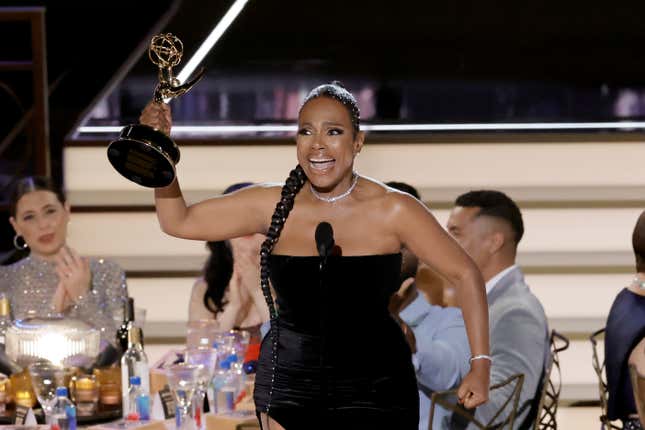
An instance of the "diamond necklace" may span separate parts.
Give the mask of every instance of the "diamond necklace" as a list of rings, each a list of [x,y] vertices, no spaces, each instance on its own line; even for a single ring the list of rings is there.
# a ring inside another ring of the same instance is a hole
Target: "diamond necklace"
[[[329,203],[333,203],[346,197],[353,191],[357,184],[358,180],[358,175],[353,171],[353,180],[349,188],[343,193],[337,196],[325,197],[319,194],[313,187],[309,181],[309,186],[311,191],[315,198],[322,201]]]
[[[645,290],[645,280],[642,280],[637,277],[635,277],[632,282],[632,284],[642,290]]]

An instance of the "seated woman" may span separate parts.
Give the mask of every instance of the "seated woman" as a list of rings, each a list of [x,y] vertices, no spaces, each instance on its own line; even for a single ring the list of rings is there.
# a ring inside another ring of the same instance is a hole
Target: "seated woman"
[[[61,190],[54,186],[50,179],[42,177],[27,177],[18,181],[10,200],[10,222],[16,233],[13,244],[17,249],[30,250],[29,256],[8,266],[0,267],[0,291],[8,295],[14,319],[63,315],[80,319],[100,330],[102,343],[115,344],[115,333],[128,295],[125,274],[118,265],[107,260],[83,257],[67,245],[67,227],[70,217],[70,207]]]
[[[645,212],[642,212],[636,224],[632,238],[632,242],[636,260],[636,276],[630,285],[618,294],[611,308],[606,325],[605,340],[605,356],[607,377],[608,399],[608,408],[607,415],[610,420],[620,419],[623,423],[625,429],[642,429],[636,410],[628,366],[628,359],[636,347],[645,337]]]
[[[260,288],[259,255],[264,236],[260,234],[254,234],[224,241],[206,242],[211,254],[204,268],[203,277],[199,278],[193,286],[189,306],[189,321],[208,319],[216,319],[219,330],[229,330],[235,328],[257,328],[263,323],[269,321],[269,311]],[[252,184],[249,183],[233,184],[225,190],[223,194],[228,194]]]

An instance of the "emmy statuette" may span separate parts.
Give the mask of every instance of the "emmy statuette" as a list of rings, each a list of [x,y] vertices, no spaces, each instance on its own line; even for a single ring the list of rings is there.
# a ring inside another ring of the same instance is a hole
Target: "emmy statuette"
[[[154,188],[167,186],[173,182],[176,174],[175,166],[180,158],[180,151],[176,144],[169,136],[158,130],[143,124],[131,124],[123,128],[118,139],[111,142],[108,148],[108,158],[113,167],[124,177],[142,186]],[[172,68],[180,63],[183,52],[183,45],[179,38],[170,33],[155,35],[151,41],[148,52],[149,59],[158,67],[158,82],[154,94],[154,102],[163,103],[182,95],[191,89],[204,75],[204,68],[200,69],[193,78],[181,85],[173,73]]]

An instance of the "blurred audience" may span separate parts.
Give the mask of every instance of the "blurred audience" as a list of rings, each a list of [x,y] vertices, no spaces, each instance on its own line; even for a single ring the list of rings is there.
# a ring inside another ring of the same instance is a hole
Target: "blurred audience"
[[[628,367],[628,359],[633,354],[632,362],[638,364],[639,352],[636,346],[645,338],[645,211],[639,217],[635,226],[632,237],[632,242],[636,263],[636,274],[631,284],[620,292],[615,299],[607,319],[605,337],[605,358],[607,378],[608,398],[608,408],[607,415],[610,420],[622,420],[625,429],[642,428],[638,418]],[[645,352],[641,346],[640,353],[641,360]]]
[[[257,328],[263,323],[269,320],[269,312],[260,288],[259,257],[260,247],[266,236],[259,234],[254,234],[225,241],[207,242],[207,246],[211,252],[203,270],[203,276],[196,281],[192,289],[189,307],[189,321],[208,319],[216,319],[219,330],[229,330],[235,328]],[[232,185],[225,190],[224,194],[232,193],[242,188],[252,185],[251,183],[240,183]]]
[[[447,224],[448,230],[469,254],[478,266],[485,280],[488,300],[492,365],[491,370],[491,384],[497,384],[518,373],[524,374],[524,382],[520,397],[519,409],[514,428],[519,428],[525,420],[532,420],[530,415],[534,399],[539,392],[549,350],[549,341],[547,321],[542,305],[525,282],[523,272],[516,262],[517,247],[524,233],[522,215],[516,203],[500,191],[485,190],[469,192],[458,197]],[[476,418],[483,422],[491,420],[509,395],[509,390],[496,390],[490,393],[489,402],[478,407],[475,414]]]
[[[116,263],[102,259],[83,257],[67,245],[67,228],[70,218],[70,206],[61,190],[55,186],[49,178],[39,177],[27,177],[17,181],[10,200],[10,222],[15,231],[14,246],[21,251],[29,251],[28,256],[10,265],[0,267],[0,291],[6,294],[9,299],[14,319],[41,318],[64,316],[78,318],[100,330],[102,340],[114,345],[116,329],[122,318],[124,304],[128,294],[125,275],[123,271]]]
[[[414,353],[413,360],[418,382],[420,405],[420,415],[419,430],[428,430],[431,392],[456,388],[469,370],[470,350],[461,311],[456,308],[445,308],[428,303],[424,294],[419,294],[415,280],[418,267],[418,258],[406,249],[402,249],[401,284],[399,291],[392,297],[390,309],[392,313],[400,317],[407,338]],[[451,412],[439,406],[434,411],[433,430],[451,428]],[[388,186],[410,194],[419,199],[416,189],[407,184],[389,181]]]

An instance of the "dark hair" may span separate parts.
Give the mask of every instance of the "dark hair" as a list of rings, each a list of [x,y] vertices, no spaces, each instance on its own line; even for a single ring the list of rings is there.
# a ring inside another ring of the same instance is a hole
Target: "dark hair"
[[[227,187],[223,192],[223,194],[229,194],[231,193],[250,186],[255,185],[251,182],[242,182],[238,183],[235,183]]]
[[[519,208],[515,202],[505,194],[499,191],[491,190],[480,190],[469,192],[461,195],[455,200],[455,205],[465,207],[478,207],[480,210],[477,216],[488,216],[503,220],[509,223],[514,233],[515,244],[518,244],[523,237],[524,227],[521,213]]]
[[[229,241],[208,241],[207,246],[210,251],[210,255],[203,269],[204,277],[207,287],[203,297],[203,302],[205,307],[216,315],[221,312],[227,303],[224,299],[225,292],[232,277],[233,271],[233,254]],[[223,194],[228,194],[249,186],[254,184],[250,182],[234,183],[224,190]]]
[[[391,181],[386,183],[386,185],[397,190],[405,192],[411,195],[417,199],[420,200],[420,196],[417,190],[412,186],[406,183],[402,182]]]
[[[280,200],[276,205],[266,237],[265,241],[262,243],[260,253],[260,285],[269,310],[271,329],[272,353],[272,377],[273,379],[277,360],[277,345],[279,336],[277,320],[278,314],[274,301],[272,297],[269,282],[269,268],[268,259],[276,244],[289,214],[293,207],[296,195],[301,190],[307,179],[305,172],[299,164],[290,173],[281,190],[281,196]],[[273,388],[272,382],[265,411],[269,411]]]
[[[229,241],[212,241],[207,243],[207,246],[210,251],[210,255],[204,267],[204,277],[207,287],[203,297],[203,302],[205,307],[216,315],[221,312],[227,303],[223,298],[233,273],[233,256]]]
[[[18,201],[26,194],[36,191],[49,191],[55,194],[60,203],[64,205],[66,198],[61,188],[55,185],[51,178],[39,176],[28,176],[19,179],[14,183],[9,202],[10,215],[15,217]]]
[[[311,90],[304,100],[300,110],[310,101],[317,98],[324,97],[330,98],[335,100],[342,104],[348,111],[354,132],[355,135],[360,129],[360,110],[357,102],[354,96],[338,81],[333,81],[332,83],[321,85]]]
[[[632,239],[632,244],[635,256],[636,262],[636,272],[645,272],[645,210],[640,215],[637,221],[633,232]]]

